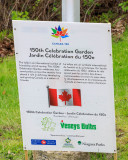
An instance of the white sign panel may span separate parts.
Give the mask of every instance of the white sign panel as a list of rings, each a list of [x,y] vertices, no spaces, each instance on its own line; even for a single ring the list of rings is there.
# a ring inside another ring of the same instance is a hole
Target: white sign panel
[[[23,139],[23,145],[25,150],[61,151],[72,151],[95,152],[103,152],[112,153],[116,152],[115,116],[114,105],[113,80],[112,57],[111,34],[111,28],[110,24],[71,23],[53,22],[23,21],[13,21],[16,59],[18,81],[21,115]]]

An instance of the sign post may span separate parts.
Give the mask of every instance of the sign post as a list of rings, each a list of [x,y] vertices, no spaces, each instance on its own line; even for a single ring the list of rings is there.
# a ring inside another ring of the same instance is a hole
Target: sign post
[[[62,0],[62,21],[67,22],[80,22],[80,0]]]

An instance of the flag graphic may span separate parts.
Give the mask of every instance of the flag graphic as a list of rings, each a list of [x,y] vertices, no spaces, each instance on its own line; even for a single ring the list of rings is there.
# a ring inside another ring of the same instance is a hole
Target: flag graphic
[[[52,106],[81,106],[81,90],[79,89],[56,89],[48,88],[49,98],[49,105]]]

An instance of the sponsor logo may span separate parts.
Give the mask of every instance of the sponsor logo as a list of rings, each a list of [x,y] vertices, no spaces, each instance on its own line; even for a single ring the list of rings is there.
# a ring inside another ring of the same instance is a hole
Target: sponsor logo
[[[77,141],[78,145],[82,145],[90,147],[90,146],[101,147],[105,146],[105,144],[101,143],[91,143],[78,141],[78,143]]]
[[[82,129],[92,130],[96,130],[96,125],[92,125],[91,123],[85,124],[86,123],[77,124],[69,123],[71,124],[67,123],[64,123],[62,119],[60,124],[62,129],[72,129],[75,130],[80,129],[84,130]]]
[[[46,144],[46,140],[42,140],[41,142],[44,146]]]
[[[34,145],[56,145],[56,140],[51,140],[37,139],[31,139],[31,144]]]
[[[65,139],[65,144],[64,142],[63,148],[74,148],[74,147],[71,143],[71,139],[69,137]]]
[[[53,33],[52,34],[51,36],[55,38],[59,38],[60,39],[60,43],[62,38],[66,38],[70,36],[68,34],[67,31],[69,29],[64,29],[64,27],[61,28],[59,24],[58,29],[56,26],[54,30],[54,28],[51,28]]]
[[[44,117],[41,122],[42,124],[42,130],[45,131],[54,131],[56,126],[56,123],[52,121],[53,120],[49,117]]]
[[[78,145],[81,145],[81,141],[78,141]]]
[[[65,140],[66,143],[70,143],[71,141],[72,140],[68,138],[66,139]]]

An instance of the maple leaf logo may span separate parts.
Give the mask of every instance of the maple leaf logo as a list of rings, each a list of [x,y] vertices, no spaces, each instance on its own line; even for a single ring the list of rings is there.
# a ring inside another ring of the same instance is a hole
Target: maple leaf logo
[[[60,26],[59,24],[58,29],[56,26],[54,30],[54,28],[51,28],[53,32],[51,36],[55,38],[60,38],[60,42],[61,42],[61,38],[65,38],[69,37],[67,31],[69,29],[64,29],[64,26],[62,29]]]
[[[61,95],[59,95],[59,99],[63,101],[62,102],[64,101],[66,106],[66,102],[70,100],[72,98],[70,93],[69,95],[68,92],[67,93],[64,89],[64,93],[63,91]]]

